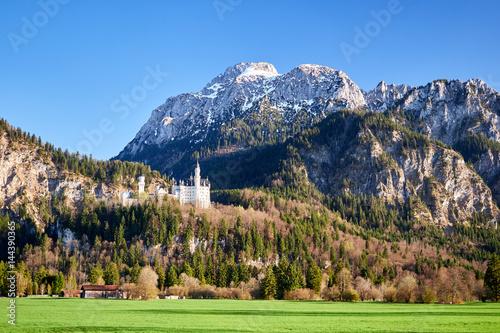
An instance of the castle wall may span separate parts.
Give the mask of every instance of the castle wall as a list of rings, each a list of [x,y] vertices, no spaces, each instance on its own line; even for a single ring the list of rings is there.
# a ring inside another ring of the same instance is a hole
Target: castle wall
[[[200,175],[200,169],[198,164],[195,170],[195,177],[185,182],[182,181],[177,185],[172,186],[172,194],[162,190],[158,186],[155,192],[162,201],[165,195],[171,196],[179,200],[181,205],[190,204],[196,207],[203,208],[211,208],[210,193],[210,184],[207,179],[202,181]],[[130,198],[130,192],[123,192],[120,197],[122,204],[129,206],[138,203],[139,200]],[[144,176],[139,177],[138,189],[140,194],[144,194]]]

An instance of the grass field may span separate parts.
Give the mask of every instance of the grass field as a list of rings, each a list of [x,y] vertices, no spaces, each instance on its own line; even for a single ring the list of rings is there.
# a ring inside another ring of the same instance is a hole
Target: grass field
[[[23,298],[16,301],[16,327],[7,324],[7,314],[8,299],[0,299],[0,306],[3,310],[0,332],[66,332],[70,331],[103,332],[253,332],[362,332],[500,332],[500,304],[484,303],[470,303],[462,305],[387,304],[366,302],[354,303],[307,302],[277,301],[199,300],[158,300],[152,301],[75,299],[53,298]]]

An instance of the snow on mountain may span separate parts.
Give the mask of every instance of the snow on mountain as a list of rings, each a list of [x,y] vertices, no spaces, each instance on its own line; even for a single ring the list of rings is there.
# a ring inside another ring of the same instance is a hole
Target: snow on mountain
[[[418,119],[413,129],[451,145],[468,131],[481,133],[492,139],[500,142],[500,128],[498,116],[500,115],[500,94],[480,80],[472,79],[466,82],[438,80],[421,87],[388,84],[383,81],[378,84],[376,88],[367,92],[363,91],[343,72],[324,66],[308,64],[299,66],[284,74],[279,74],[272,64],[260,62],[258,63],[240,63],[226,69],[224,73],[217,76],[199,92],[183,94],[168,98],[164,104],[153,110],[149,120],[145,123],[136,136],[116,158],[122,159],[148,162],[148,151],[160,151],[165,147],[177,142],[201,143],[205,140],[209,132],[236,118],[244,119],[246,115],[259,110],[260,103],[265,101],[280,112],[282,117],[289,123],[293,123],[300,111],[304,111],[313,119],[344,108],[351,109],[363,108],[368,110],[384,112],[389,109],[398,109]],[[170,164],[175,163],[176,157]]]
[[[202,141],[213,127],[242,116],[259,106],[259,102],[267,98],[272,105],[278,108],[284,113],[284,117],[293,121],[294,114],[303,109],[309,111],[319,107],[331,112],[343,108],[356,108],[366,105],[362,90],[342,72],[324,66],[312,65],[302,65],[281,76],[270,63],[260,63],[241,63],[229,68],[215,78],[200,92],[183,94],[170,98],[162,105],[153,111],[150,118],[133,139],[117,157],[131,159],[146,146],[160,146],[173,141],[187,138],[196,142]]]
[[[398,107],[419,121],[412,129],[451,145],[455,143],[468,133],[482,134],[495,141],[500,142],[500,126],[499,122],[500,108],[500,94],[495,90],[487,86],[482,80],[472,79],[465,82],[458,80],[437,80],[417,88],[408,87],[405,95],[389,104],[386,98],[388,108]]]

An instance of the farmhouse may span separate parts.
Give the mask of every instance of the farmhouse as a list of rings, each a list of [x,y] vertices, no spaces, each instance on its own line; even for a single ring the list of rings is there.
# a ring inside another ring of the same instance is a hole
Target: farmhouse
[[[82,298],[124,298],[124,294],[123,291],[119,290],[117,285],[83,285],[81,289],[82,291]]]

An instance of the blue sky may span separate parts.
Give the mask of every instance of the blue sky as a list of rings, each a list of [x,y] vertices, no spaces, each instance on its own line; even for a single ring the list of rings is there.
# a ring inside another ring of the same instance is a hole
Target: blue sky
[[[466,80],[479,77],[500,91],[500,27],[498,23],[499,1],[419,1],[403,0],[351,2],[334,0],[326,1],[261,0],[117,1],[46,0],[36,1],[5,0],[0,3],[0,116],[26,131],[34,133],[57,146],[75,151],[79,149],[104,160],[116,155],[133,137],[150,116],[152,110],[170,97],[185,92],[199,91],[215,76],[236,63],[263,61],[273,63],[281,74],[301,64],[311,63],[324,65],[345,71],[363,90],[371,90],[381,81],[419,85],[441,78]],[[138,103],[127,104],[121,97],[136,93]]]

